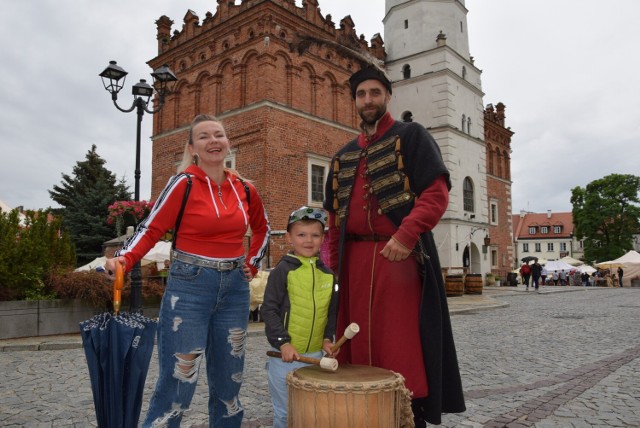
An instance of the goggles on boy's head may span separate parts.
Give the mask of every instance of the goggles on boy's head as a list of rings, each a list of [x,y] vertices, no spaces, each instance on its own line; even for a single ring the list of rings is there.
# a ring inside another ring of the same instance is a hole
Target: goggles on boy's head
[[[306,219],[319,221],[324,228],[326,224],[328,219],[327,213],[323,209],[319,208],[313,208],[304,206],[292,212],[289,217],[288,226],[300,220]]]

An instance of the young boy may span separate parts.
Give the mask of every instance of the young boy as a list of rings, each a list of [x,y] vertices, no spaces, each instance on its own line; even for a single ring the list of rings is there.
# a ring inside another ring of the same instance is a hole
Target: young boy
[[[290,214],[285,238],[292,248],[269,274],[265,291],[261,312],[268,341],[278,351],[282,354],[281,358],[268,358],[268,383],[274,410],[273,428],[287,427],[288,401],[288,391],[286,383],[286,376],[289,371],[308,365],[297,360],[301,356],[321,358],[324,352],[330,356],[335,339],[338,288],[332,271],[323,264],[318,255],[323,240],[327,214],[322,209],[303,206]]]

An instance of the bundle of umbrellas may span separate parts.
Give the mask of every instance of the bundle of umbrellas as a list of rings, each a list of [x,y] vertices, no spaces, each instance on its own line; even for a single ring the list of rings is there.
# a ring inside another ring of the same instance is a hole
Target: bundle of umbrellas
[[[157,322],[138,313],[120,313],[120,296],[124,279],[124,273],[118,263],[114,284],[114,313],[101,313],[79,324],[88,366],[98,427],[137,427],[141,410],[144,386],[153,350],[155,334],[157,329]]]

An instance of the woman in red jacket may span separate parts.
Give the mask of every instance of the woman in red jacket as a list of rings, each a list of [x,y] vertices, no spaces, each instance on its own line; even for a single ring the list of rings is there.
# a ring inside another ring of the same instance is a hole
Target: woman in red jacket
[[[151,212],[114,258],[107,261],[107,268],[113,271],[116,263],[121,263],[129,271],[167,231],[179,226],[174,238],[171,267],[161,306],[158,333],[159,376],[143,426],[179,426],[184,412],[189,408],[196,386],[202,359],[206,357],[209,392],[209,413],[210,427],[240,427],[243,415],[239,394],[243,373],[250,293],[248,281],[256,274],[267,248],[270,228],[263,204],[254,186],[244,181],[235,171],[225,168],[224,161],[231,148],[222,123],[212,116],[200,115],[193,120],[178,175],[172,177],[158,198]],[[243,241],[250,226],[252,233],[251,244],[246,258]]]

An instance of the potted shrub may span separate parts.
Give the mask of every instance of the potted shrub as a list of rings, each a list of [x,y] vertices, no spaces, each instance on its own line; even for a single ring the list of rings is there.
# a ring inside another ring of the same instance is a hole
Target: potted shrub
[[[497,276],[496,274],[495,279],[495,285],[498,287],[500,287],[501,280],[500,276]]]
[[[492,272],[488,272],[487,274],[486,272],[486,277],[487,285],[491,286],[494,285],[495,285],[495,277],[493,273]]]

